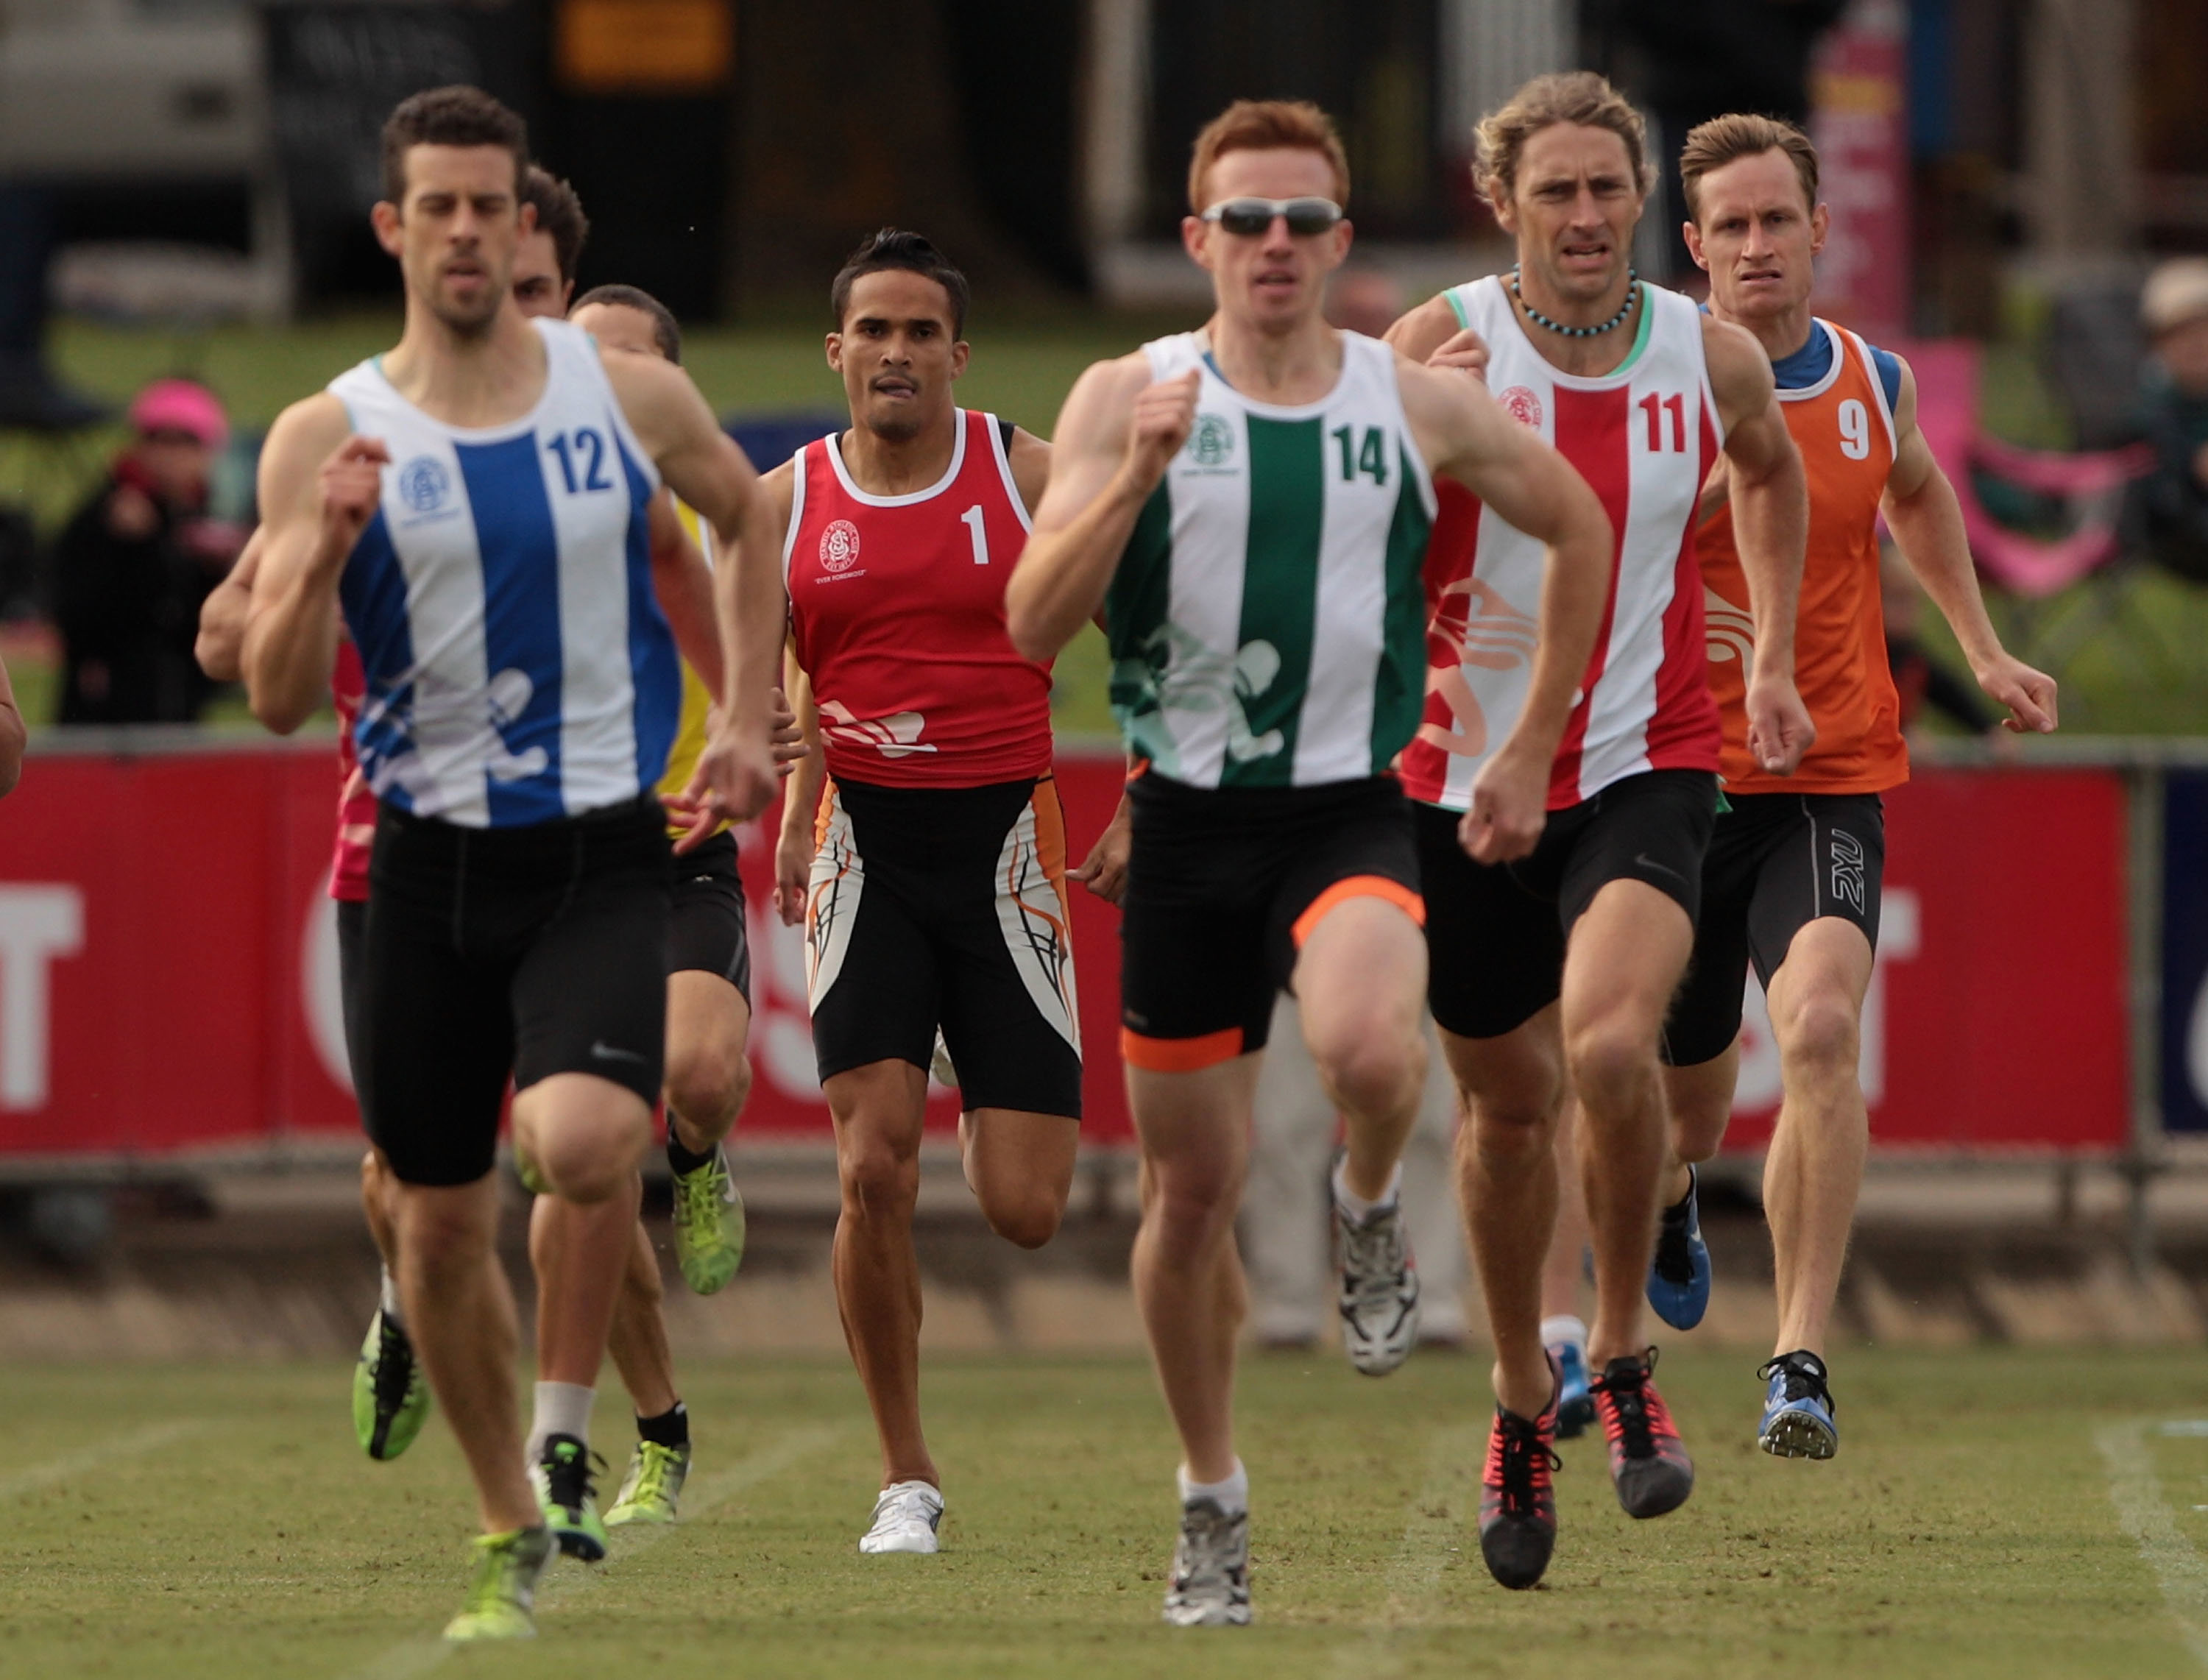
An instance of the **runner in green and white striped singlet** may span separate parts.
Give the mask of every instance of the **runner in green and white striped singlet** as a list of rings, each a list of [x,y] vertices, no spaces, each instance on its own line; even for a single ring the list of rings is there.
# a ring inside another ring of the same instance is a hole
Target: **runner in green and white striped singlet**
[[[1401,408],[1394,352],[1376,339],[1343,332],[1341,377],[1324,399],[1290,408],[1248,399],[1224,381],[1201,333],[1164,339],[1144,346],[1155,380],[1199,372],[1196,417],[1188,441],[1145,505],[1114,576],[1105,605],[1113,666],[1110,697],[1130,748],[1167,777],[1199,788],[1316,785],[1371,777],[1386,770],[1418,728],[1424,698],[1425,608],[1419,573],[1436,506],[1434,486]]]

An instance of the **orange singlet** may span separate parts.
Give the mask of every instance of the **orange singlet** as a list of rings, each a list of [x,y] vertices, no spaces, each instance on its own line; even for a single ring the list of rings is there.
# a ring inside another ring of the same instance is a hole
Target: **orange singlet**
[[[1722,505],[1697,531],[1696,549],[1705,587],[1710,687],[1719,705],[1724,735],[1721,770],[1726,793],[1871,793],[1890,789],[1909,778],[1897,696],[1886,656],[1880,585],[1879,507],[1899,445],[1895,423],[1868,347],[1857,335],[1819,319],[1814,328],[1828,335],[1833,352],[1829,374],[1813,386],[1778,391],[1786,421],[1804,461],[1809,501],[1809,537],[1797,622],[1797,687],[1816,727],[1816,740],[1795,775],[1780,778],[1758,769],[1748,752],[1744,665],[1753,645],[1748,591],[1737,552],[1730,504]]]

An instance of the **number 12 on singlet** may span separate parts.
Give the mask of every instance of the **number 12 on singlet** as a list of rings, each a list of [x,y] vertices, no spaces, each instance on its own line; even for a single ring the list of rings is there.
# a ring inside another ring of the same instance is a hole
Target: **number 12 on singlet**
[[[982,506],[976,504],[966,510],[960,517],[969,529],[972,546],[974,562],[978,566],[986,566],[990,562]]]

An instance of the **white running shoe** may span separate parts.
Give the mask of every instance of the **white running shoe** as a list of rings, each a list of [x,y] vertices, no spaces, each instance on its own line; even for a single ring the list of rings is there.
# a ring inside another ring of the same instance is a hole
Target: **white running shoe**
[[[1164,1599],[1163,1619],[1175,1626],[1245,1626],[1252,1619],[1248,1581],[1248,1515],[1246,1511],[1229,1515],[1219,1503],[1206,1497],[1185,1503],[1169,1582]]]
[[[944,1510],[944,1500],[939,1490],[922,1480],[909,1480],[894,1483],[881,1491],[873,1509],[871,1527],[858,1543],[861,1554],[903,1553],[933,1554],[939,1551],[938,1532]]]
[[[1362,1221],[1353,1222],[1337,1203],[1334,1212],[1341,1258],[1340,1311],[1345,1349],[1353,1365],[1364,1375],[1385,1376],[1401,1365],[1416,1341],[1419,1329],[1419,1281],[1398,1198],[1389,1204],[1373,1208]]]

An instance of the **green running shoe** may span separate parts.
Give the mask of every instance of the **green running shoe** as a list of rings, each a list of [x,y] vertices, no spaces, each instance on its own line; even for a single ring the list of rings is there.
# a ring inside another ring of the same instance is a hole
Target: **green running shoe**
[[[387,1461],[400,1455],[419,1434],[430,1410],[430,1391],[405,1331],[379,1308],[373,1317],[357,1360],[352,1384],[352,1412],[358,1443],[372,1459]]]
[[[554,1553],[554,1539],[549,1529],[540,1527],[481,1536],[472,1542],[477,1556],[476,1575],[460,1611],[445,1628],[443,1638],[455,1643],[534,1637],[533,1599],[537,1582]]]
[[[585,1443],[572,1435],[553,1434],[546,1438],[537,1463],[531,1467],[531,1480],[549,1529],[562,1552],[585,1563],[602,1561],[607,1553],[607,1532],[595,1505],[592,1456]]]
[[[549,1194],[549,1185],[543,1180],[532,1159],[525,1152],[517,1147],[513,1151],[512,1159],[516,1177],[525,1191],[533,1197]]]
[[[674,1178],[674,1236],[680,1269],[693,1292],[704,1296],[716,1293],[735,1275],[741,1262],[745,1239],[744,1206],[733,1182],[724,1149],[717,1145],[705,1166]]]
[[[693,1459],[688,1444],[675,1449],[650,1441],[639,1441],[614,1506],[606,1513],[603,1521],[607,1529],[625,1526],[671,1524],[676,1520],[677,1503]]]

